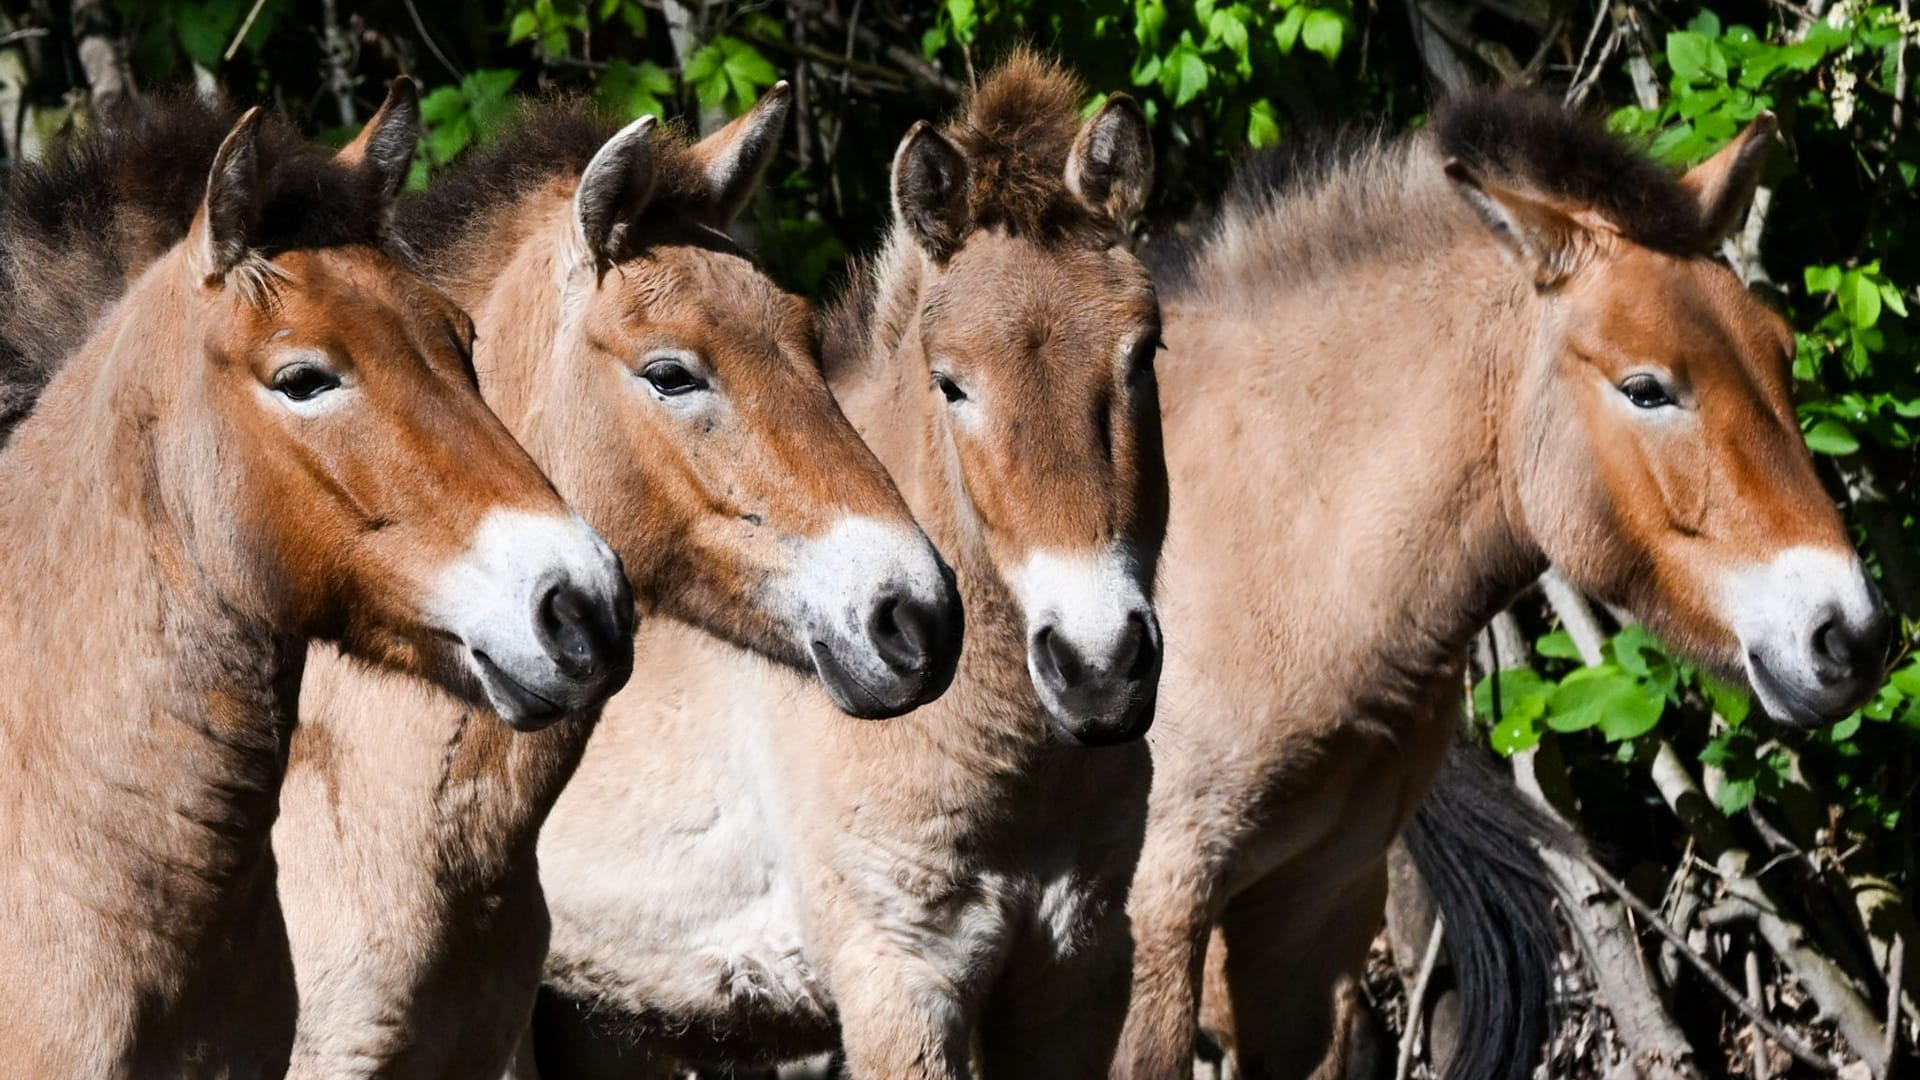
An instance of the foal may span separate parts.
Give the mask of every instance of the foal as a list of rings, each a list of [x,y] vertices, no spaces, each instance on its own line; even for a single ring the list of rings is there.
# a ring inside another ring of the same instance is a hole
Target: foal
[[[1148,762],[1137,740],[1152,719],[1160,637],[1148,597],[1166,511],[1152,358],[1158,342],[1155,295],[1126,238],[1150,185],[1151,146],[1138,108],[1117,96],[1082,125],[1080,86],[1057,69],[1023,54],[983,81],[963,115],[943,131],[921,124],[902,142],[893,171],[896,224],[887,249],[828,329],[835,390],[957,572],[969,622],[955,687],[937,703],[879,729],[840,719],[794,680],[685,635],[647,632],[641,643],[647,692],[616,698],[540,839],[541,872],[554,922],[551,988],[535,1024],[542,1068],[559,1077],[664,1069],[669,1058],[773,1060],[833,1046],[837,1030],[856,1078],[964,1078],[976,1034],[990,1076],[1089,1077],[1105,1071],[1128,992],[1123,895],[1141,837]]]
[[[541,107],[495,149],[463,165],[400,210],[396,237],[475,317],[482,392],[574,504],[609,537],[630,575],[653,642],[707,637],[815,674],[845,713],[887,717],[937,697],[951,680],[960,650],[960,608],[947,571],[883,470],[837,407],[818,368],[808,307],[775,287],[724,234],[777,149],[790,102],[784,84],[732,125],[689,147],[643,119],[615,134],[574,106]],[[534,859],[534,837],[588,742],[591,714],[521,737],[419,682],[369,672],[322,653],[313,660],[275,841],[302,998],[295,1076],[500,1076],[531,1011],[547,946],[547,921]],[[678,764],[664,746],[631,764],[621,781],[638,788],[670,785]]]
[[[1350,146],[1284,181],[1256,160],[1211,226],[1167,273],[1166,437],[1175,505],[1161,594],[1170,639],[1164,709],[1179,739],[1157,740],[1150,830],[1130,900],[1137,945],[1133,1004],[1116,1076],[1190,1076],[1199,977],[1210,927],[1223,930],[1240,1076],[1342,1076],[1338,1054],[1328,1055],[1336,984],[1357,975],[1382,910],[1386,848],[1426,793],[1457,723],[1461,668],[1471,636],[1551,562],[1583,589],[1626,609],[1697,661],[1729,674],[1744,671],[1767,711],[1805,726],[1838,720],[1878,685],[1887,630],[1874,590],[1811,463],[1790,402],[1791,331],[1707,254],[1743,217],[1773,125],[1766,116],[1712,159],[1677,179],[1550,102],[1479,95],[1444,108],[1423,134]],[[1530,1075],[1530,1062],[1482,1058],[1465,1076]]]
[[[75,354],[60,361],[11,336],[7,379],[30,408],[0,462],[0,787],[0,1055],[10,1076],[265,1076],[284,1070],[293,1030],[294,986],[268,842],[309,640],[332,640],[355,656],[426,677],[525,725],[600,701],[628,677],[631,604],[616,561],[481,402],[465,357],[470,325],[448,301],[377,252],[383,218],[413,151],[417,109],[405,83],[357,141],[331,159],[249,113],[236,124],[191,104],[90,140],[50,168],[20,177],[4,232],[11,332],[62,284],[122,285],[83,269],[137,260],[105,249],[139,233],[157,244],[156,257],[131,280]],[[172,197],[194,185],[205,192],[176,216]]]

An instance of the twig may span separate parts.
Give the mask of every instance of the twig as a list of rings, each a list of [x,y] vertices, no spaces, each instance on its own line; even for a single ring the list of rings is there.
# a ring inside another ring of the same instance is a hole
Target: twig
[[[1756,1009],[1764,1008],[1764,990],[1761,975],[1758,950],[1750,944],[1745,954],[1744,966],[1748,999]],[[1770,1056],[1767,1052],[1762,1032],[1756,1026],[1752,1033],[1752,1075],[1755,1080],[1770,1080],[1771,1072]]]
[[[322,38],[328,71],[327,84],[335,99],[338,116],[342,126],[353,126],[358,124],[357,114],[352,95],[352,80],[349,67],[353,57],[352,45],[340,29],[337,0],[322,0]]]
[[[51,31],[45,27],[29,27],[0,34],[0,48],[28,40],[47,36]]]
[[[254,25],[258,15],[264,6],[266,0],[255,0],[251,8],[224,52],[222,58],[223,62],[231,60]],[[327,7],[332,8],[332,0],[327,0]]]
[[[1893,937],[1889,955],[1887,977],[1888,997],[1886,1007],[1886,1022],[1883,1054],[1886,1064],[1880,1080],[1892,1080],[1898,1059],[1902,993],[1904,980],[1904,962],[1905,942],[1904,935],[1896,932]]]
[[[457,79],[465,79],[464,71],[454,64],[440,48],[428,31],[418,11],[414,0],[404,0],[410,18],[423,42],[445,68]]]
[[[1602,28],[1609,20],[1610,0],[1596,0],[1596,11],[1595,18],[1579,54],[1570,83],[1570,88],[1562,102],[1570,105],[1577,104],[1583,82],[1583,76],[1587,69],[1587,63]],[[1604,60],[1595,65],[1596,76]]]
[[[1445,929],[1444,918],[1436,913],[1416,980],[1407,1001],[1407,1017],[1399,1048],[1394,1080],[1408,1080],[1413,1062],[1415,1049],[1424,1020],[1423,1013],[1425,999],[1441,950]]]
[[[1834,1075],[1839,1071],[1831,1062],[1817,1054],[1754,1007],[1707,959],[1694,949],[1681,933],[1667,924],[1657,912],[1631,892],[1593,859],[1583,853],[1579,857],[1600,882],[1666,939],[1695,967],[1702,978],[1752,1022],[1803,1064],[1823,1075]]]

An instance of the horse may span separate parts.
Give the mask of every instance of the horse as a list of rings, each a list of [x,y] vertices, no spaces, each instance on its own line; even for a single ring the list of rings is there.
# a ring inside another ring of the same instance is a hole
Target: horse
[[[1151,184],[1152,149],[1139,107],[1117,94],[1082,123],[1083,89],[1057,67],[1021,53],[983,79],[949,126],[915,125],[894,157],[891,238],[826,321],[824,346],[833,390],[956,572],[969,623],[957,677],[941,700],[876,730],[842,718],[798,681],[658,623],[640,639],[642,693],[615,698],[541,835],[537,852],[554,930],[546,984],[533,1026],[539,1067],[550,1075],[656,1075],[678,1061],[775,1061],[843,1045],[853,1078],[964,1078],[976,1038],[991,1076],[1087,1076],[1103,1074],[1122,1021],[1129,977],[1124,895],[1143,829],[1149,761],[1139,737],[1152,721],[1162,642],[1150,595],[1166,507],[1152,361],[1158,344],[1158,302],[1128,237]]]
[[[733,123],[692,145],[644,117],[617,131],[574,102],[535,107],[508,136],[399,206],[394,243],[475,318],[481,390],[503,421],[624,561],[645,622],[811,675],[850,716],[887,718],[940,696],[959,662],[962,614],[949,570],[914,521],[896,488],[836,405],[820,371],[810,307],[773,284],[725,233],[777,151],[791,100],[783,83]],[[534,735],[518,735],[421,681],[366,670],[323,651],[311,661],[275,841],[302,1005],[291,1076],[500,1076],[508,1066],[539,986],[549,936],[533,844],[548,811],[587,747],[595,717],[582,714]],[[667,752],[635,763],[626,783],[652,785],[678,766]]]
[[[361,662],[413,673],[527,727],[602,700],[629,678],[632,606],[617,560],[482,403],[467,358],[472,326],[451,302],[379,251],[388,204],[404,179],[418,132],[417,97],[403,81],[357,139],[336,154],[312,149],[253,110],[240,117],[188,102],[95,134],[46,167],[21,166],[0,237],[7,281],[5,396],[18,420],[0,463],[0,664],[0,963],[0,1052],[14,1076],[266,1076],[284,1071],[294,1030],[295,987],[268,843],[310,641],[331,641]],[[71,290],[101,289],[88,330],[25,334],[51,296],[76,315]],[[63,332],[80,340],[66,358],[39,351]]]
[[[1334,1035],[1336,992],[1357,977],[1383,908],[1387,847],[1421,803],[1457,727],[1464,657],[1472,635],[1551,564],[1585,591],[1630,613],[1695,663],[1750,683],[1765,710],[1789,725],[1837,721],[1877,687],[1889,623],[1801,437],[1791,400],[1791,329],[1709,254],[1744,217],[1775,123],[1764,115],[1711,159],[1678,177],[1555,102],[1479,93],[1444,105],[1426,130],[1398,138],[1361,138],[1291,163],[1271,155],[1250,161],[1212,221],[1155,263],[1166,312],[1163,407],[1173,506],[1159,596],[1169,642],[1148,834],[1129,902],[1136,950],[1132,1005],[1113,1076],[1139,1080],[1189,1075],[1208,932],[1219,927],[1240,1076],[1342,1076]],[[1525,1077],[1532,1065],[1499,1052],[1516,1017],[1543,1002],[1495,1001],[1461,1030],[1495,1050],[1461,1051],[1454,1076]]]

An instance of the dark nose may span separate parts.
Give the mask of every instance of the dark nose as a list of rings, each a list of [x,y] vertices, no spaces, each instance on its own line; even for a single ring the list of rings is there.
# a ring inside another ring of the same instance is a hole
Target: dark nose
[[[899,594],[886,596],[877,603],[867,618],[867,632],[877,652],[889,669],[904,680],[921,683],[916,698],[931,688],[934,692],[921,700],[932,700],[950,681],[958,659],[964,624],[957,599],[949,589],[932,601]],[[935,675],[940,686],[936,689],[924,684]]]
[[[536,627],[541,646],[557,668],[569,678],[583,682],[597,682],[622,668],[621,657],[630,656],[631,598],[622,578],[622,585],[612,603],[600,601],[565,579],[550,586],[537,602]]]
[[[1051,697],[1054,717],[1074,739],[1092,746],[1124,741],[1143,735],[1151,723],[1161,661],[1161,649],[1157,627],[1149,611],[1130,612],[1123,634],[1106,656],[1090,656],[1051,626],[1041,627],[1030,646],[1037,675]]]
[[[1885,656],[1891,632],[1891,623],[1876,605],[1871,618],[1855,623],[1836,610],[1818,625],[1813,635],[1812,650],[1815,671],[1821,682],[1837,691],[1846,691],[1849,695],[1869,693],[1877,687],[1884,670]]]

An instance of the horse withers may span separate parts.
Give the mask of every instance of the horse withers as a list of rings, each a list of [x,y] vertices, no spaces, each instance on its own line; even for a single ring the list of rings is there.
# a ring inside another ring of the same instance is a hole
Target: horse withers
[[[75,268],[120,256],[73,249],[120,242],[140,228],[164,238],[77,351],[63,360],[12,347],[8,375],[43,388],[0,459],[0,653],[10,674],[0,704],[0,936],[0,1053],[17,1076],[276,1075],[285,1068],[294,1020],[294,989],[268,841],[309,640],[329,639],[365,661],[414,672],[528,727],[605,698],[628,678],[632,605],[618,563],[481,402],[467,357],[471,325],[447,299],[379,253],[381,225],[410,160],[418,118],[412,84],[401,83],[362,136],[335,156],[311,150],[252,111],[237,122],[187,103],[89,139],[50,166],[18,177],[4,232],[8,280],[35,282],[12,300],[24,306]],[[14,305],[5,326],[32,315]]]

